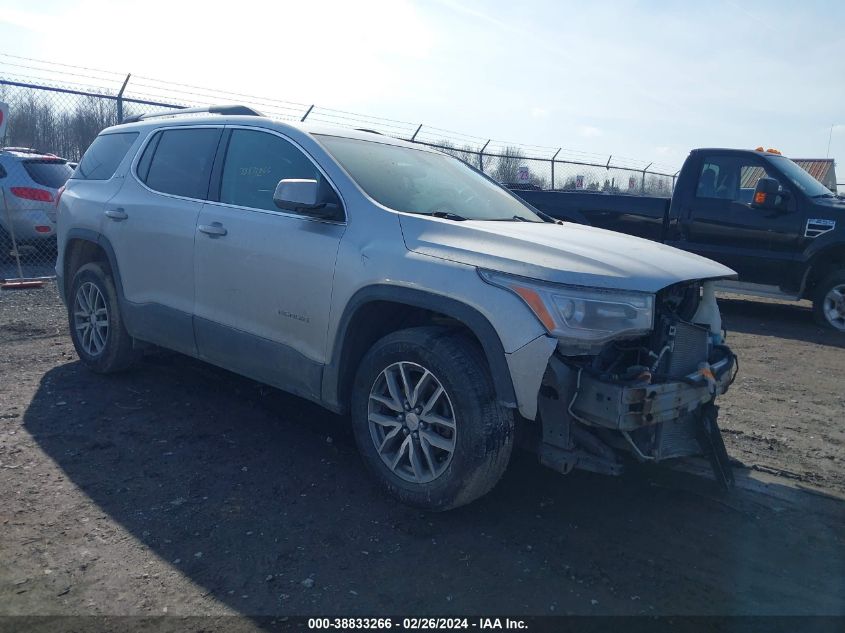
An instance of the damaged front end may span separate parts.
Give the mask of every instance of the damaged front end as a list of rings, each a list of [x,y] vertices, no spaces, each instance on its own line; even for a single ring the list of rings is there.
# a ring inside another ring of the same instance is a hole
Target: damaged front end
[[[687,282],[664,289],[656,296],[654,328],[649,334],[631,339],[611,341],[588,354],[559,345],[549,361],[541,386],[538,404],[542,433],[538,446],[538,454],[543,464],[565,473],[577,468],[608,474],[619,474],[623,471],[626,456],[645,462],[656,462],[695,455],[707,455],[720,486],[727,487],[733,483],[729,460],[718,428],[716,398],[725,392],[734,380],[737,368],[736,357],[725,344],[711,283]]]

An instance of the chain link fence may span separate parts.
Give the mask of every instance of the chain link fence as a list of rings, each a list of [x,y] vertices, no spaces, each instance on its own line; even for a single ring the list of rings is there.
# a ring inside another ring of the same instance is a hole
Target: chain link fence
[[[10,106],[5,138],[0,139],[0,230],[0,280],[52,278],[56,252],[55,221],[58,192],[87,148],[101,130],[134,115],[212,104],[244,104],[281,120],[318,122],[372,131],[435,148],[469,163],[507,186],[525,188],[597,191],[638,195],[671,196],[675,175],[635,161],[555,149],[482,139],[429,126],[358,114],[306,104],[269,99],[129,76],[100,88],[69,81],[27,81],[28,77],[0,70],[0,101]]]

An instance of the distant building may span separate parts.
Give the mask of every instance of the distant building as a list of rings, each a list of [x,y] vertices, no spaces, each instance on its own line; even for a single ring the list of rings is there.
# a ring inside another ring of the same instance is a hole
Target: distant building
[[[829,158],[823,159],[811,159],[793,158],[792,160],[817,180],[833,192],[837,191],[835,168],[834,160]],[[758,167],[750,167],[742,169],[741,184],[741,188],[754,188],[757,182],[764,174],[762,168]]]
[[[833,192],[837,191],[835,168],[834,160],[829,158],[823,159],[806,159],[794,158],[793,161],[795,162],[817,180]]]

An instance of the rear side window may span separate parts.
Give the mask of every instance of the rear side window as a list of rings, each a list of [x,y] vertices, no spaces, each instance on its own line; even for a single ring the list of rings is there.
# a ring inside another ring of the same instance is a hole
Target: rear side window
[[[29,160],[22,162],[31,179],[41,186],[57,189],[63,186],[73,173],[73,169],[65,161],[49,160]]]
[[[115,171],[138,136],[138,132],[129,132],[127,133],[103,134],[96,138],[85,153],[76,170],[71,177],[75,179],[90,180],[108,180],[114,175]]]
[[[171,129],[159,132],[153,138],[139,161],[138,176],[149,188],[159,192],[191,198],[205,199],[207,195],[211,170],[218,143],[222,130],[218,128],[193,128],[191,129]]]

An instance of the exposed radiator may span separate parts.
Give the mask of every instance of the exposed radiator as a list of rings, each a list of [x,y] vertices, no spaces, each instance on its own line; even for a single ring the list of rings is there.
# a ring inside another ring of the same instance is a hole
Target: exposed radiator
[[[670,349],[665,369],[666,373],[673,376],[684,376],[696,371],[700,363],[708,361],[709,329],[700,326],[683,323],[676,323],[669,327],[669,341]]]
[[[678,420],[668,421],[658,426],[656,430],[657,435],[655,442],[656,449],[654,453],[655,460],[660,460],[701,454],[701,449],[696,434],[696,425],[701,423],[697,418],[697,414],[688,414]]]

